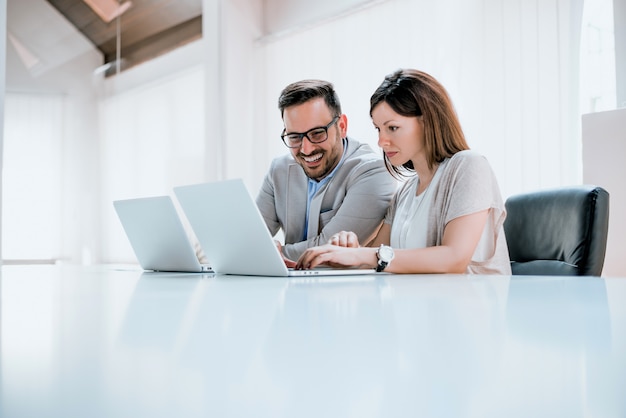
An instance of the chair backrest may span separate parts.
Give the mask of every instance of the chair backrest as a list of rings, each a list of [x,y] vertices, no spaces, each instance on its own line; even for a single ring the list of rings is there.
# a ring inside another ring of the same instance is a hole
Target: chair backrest
[[[507,217],[504,224],[513,274],[518,275],[572,275],[601,276],[605,255],[608,230],[609,208],[609,194],[604,188],[593,186],[583,185],[540,191],[512,196],[506,200]]]

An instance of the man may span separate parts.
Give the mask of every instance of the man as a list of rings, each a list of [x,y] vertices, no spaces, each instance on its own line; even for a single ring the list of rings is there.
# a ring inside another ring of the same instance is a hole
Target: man
[[[356,232],[361,242],[367,242],[379,228],[391,198],[396,190],[396,183],[386,170],[381,157],[368,146],[347,137],[348,122],[346,115],[342,114],[340,103],[332,84],[322,80],[304,80],[288,85],[282,92],[277,103],[285,126],[281,138],[292,154],[274,159],[257,197],[256,202],[272,235],[282,228],[286,242],[281,249],[288,265],[290,260],[297,260],[302,252],[308,248],[327,243],[332,235],[343,230]]]

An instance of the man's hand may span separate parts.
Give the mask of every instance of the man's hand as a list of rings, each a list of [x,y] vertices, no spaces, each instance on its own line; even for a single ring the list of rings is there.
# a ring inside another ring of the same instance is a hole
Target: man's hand
[[[332,235],[328,243],[334,245],[344,247],[357,248],[360,246],[357,235],[353,232],[349,231],[342,231],[333,235]]]
[[[279,241],[275,240],[275,245],[276,245],[281,256],[287,268],[295,268],[296,266],[296,262],[285,257],[283,253],[282,252],[282,245]]]

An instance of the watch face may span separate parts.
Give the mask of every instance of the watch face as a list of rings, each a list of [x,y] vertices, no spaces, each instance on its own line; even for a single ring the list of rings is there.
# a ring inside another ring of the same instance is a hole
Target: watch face
[[[381,246],[378,251],[380,260],[388,262],[392,260],[394,256],[394,252],[392,248],[388,246]]]

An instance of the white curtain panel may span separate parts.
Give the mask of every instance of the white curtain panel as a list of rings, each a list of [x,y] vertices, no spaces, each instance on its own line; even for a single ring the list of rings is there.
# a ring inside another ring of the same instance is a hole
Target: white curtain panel
[[[452,97],[471,147],[487,156],[495,170],[504,196],[535,189],[578,183],[582,178],[578,96],[579,42],[583,0],[390,0],[302,31],[295,30],[280,37],[269,37],[262,43],[266,53],[266,90],[270,96],[267,103],[268,138],[276,139],[282,127],[275,102],[281,89],[290,82],[309,77],[327,79],[335,84],[350,122],[348,133],[375,146],[377,139],[369,117],[369,97],[387,74],[399,68],[410,67],[429,72],[445,85]]]
[[[61,258],[62,228],[62,208],[63,182],[62,178],[63,124],[64,99],[62,95],[6,92],[5,98],[4,155],[3,165],[2,236],[3,259],[25,261],[42,260],[51,261]]]

